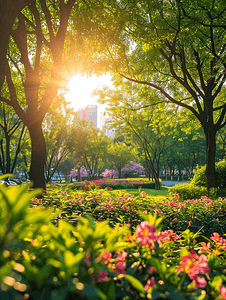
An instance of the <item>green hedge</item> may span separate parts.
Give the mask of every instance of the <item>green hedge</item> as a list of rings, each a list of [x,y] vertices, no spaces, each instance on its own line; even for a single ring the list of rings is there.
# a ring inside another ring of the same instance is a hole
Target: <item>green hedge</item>
[[[221,189],[226,189],[226,161],[225,159],[220,161],[215,165],[216,171],[216,178],[217,188]],[[204,187],[206,186],[206,182],[205,173],[206,166],[201,166],[203,167],[197,167],[194,171],[194,176],[191,182],[193,184],[197,186],[200,186]]]
[[[198,167],[194,170],[194,176],[190,183],[188,184],[179,184],[175,186],[170,188],[170,195],[177,193],[179,193],[181,201],[182,200],[193,199],[197,199],[204,195],[209,195],[210,198],[225,197],[226,195],[226,160],[222,160],[217,163],[216,164],[216,178],[217,188],[213,189],[213,187],[208,193],[207,189],[206,184],[205,172],[206,166]]]
[[[71,189],[78,189],[89,190],[97,186],[99,186],[104,189],[106,188],[115,189],[113,190],[124,189],[137,189],[141,188],[146,189],[155,189],[155,182],[152,181],[148,182],[139,182],[137,183],[133,181],[127,180],[122,180],[121,182],[117,181],[117,183],[112,182],[109,180],[108,182],[96,183],[92,181],[89,182],[89,184],[86,184],[86,182],[81,182],[73,184],[69,184],[68,187],[69,185]]]
[[[169,188],[169,195],[171,196],[174,194],[178,193],[180,198],[180,200],[197,199],[199,199],[203,196],[207,196],[208,194],[207,188],[202,186],[197,186],[192,183],[186,183],[182,184],[179,184]],[[218,197],[219,191],[218,189],[211,189],[209,193],[210,198],[214,198]]]

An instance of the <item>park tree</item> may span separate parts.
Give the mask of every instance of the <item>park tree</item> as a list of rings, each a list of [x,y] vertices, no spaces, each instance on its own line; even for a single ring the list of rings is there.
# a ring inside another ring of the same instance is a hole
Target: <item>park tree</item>
[[[144,164],[150,179],[150,176],[155,179],[155,185],[156,189],[160,189],[160,180],[159,180],[161,161],[163,154],[168,151],[168,149],[174,145],[177,139],[176,135],[177,131],[177,127],[176,116],[169,104],[168,107],[157,94],[150,95],[146,87],[139,88],[130,82],[127,81],[120,84],[119,86],[112,90],[106,89],[98,92],[100,97],[99,102],[108,104],[106,110],[111,121],[111,126],[118,129],[118,134],[122,134],[130,144],[135,145],[140,155],[144,158],[145,162]],[[155,105],[151,105],[152,100],[154,97]]]
[[[62,74],[67,73],[71,75],[75,72],[81,70],[90,74],[95,70],[100,71],[106,71],[106,58],[104,62],[103,49],[109,49],[109,43],[115,43],[118,38],[117,26],[112,27],[107,17],[109,14],[103,8],[102,2],[89,1],[61,0],[54,1],[48,0],[41,0],[37,1],[19,1],[11,22],[7,28],[6,40],[4,42],[5,50],[1,52],[4,57],[3,63],[2,82],[5,79],[10,96],[8,97],[1,96],[0,101],[4,102],[12,106],[18,116],[28,129],[30,135],[32,148],[30,170],[30,178],[34,183],[34,187],[40,187],[45,189],[45,185],[44,168],[46,156],[46,148],[44,136],[42,130],[42,123],[45,116],[62,83],[65,79]],[[22,95],[22,97],[19,97],[18,86]],[[8,5],[3,5],[8,13]],[[16,83],[15,79],[19,79],[21,84]],[[10,0],[9,3],[15,3],[15,1]],[[5,60],[6,50],[7,48],[7,55]],[[23,98],[22,103],[19,98]]]
[[[108,148],[107,153],[108,151],[108,156],[109,166],[112,170],[113,169],[117,170],[117,172],[112,174],[117,174],[119,179],[120,178],[122,177],[122,169],[129,166],[131,161],[135,161],[136,159],[136,150],[134,147],[130,146],[123,142],[120,142],[116,143],[112,143]]]
[[[91,178],[98,176],[102,169],[106,158],[107,149],[109,142],[109,138],[105,136],[103,132],[98,129],[93,123],[85,120],[81,120],[76,117],[75,124],[71,131],[71,138],[70,147],[71,155],[76,161],[77,166],[74,165],[75,168],[80,167],[85,167]]]
[[[55,98],[47,113],[43,122],[43,129],[46,145],[46,157],[45,172],[46,182],[50,181],[57,169],[60,162],[66,159],[67,155],[69,154],[70,132],[74,113],[72,108],[69,108],[67,103],[62,95]]]
[[[32,2],[35,3],[35,0],[1,0],[0,3],[0,37],[1,35],[0,44],[0,89],[1,91],[4,81],[5,81],[6,69],[7,58],[6,57],[9,41],[11,30],[15,21],[16,18],[20,13],[23,8]]]
[[[0,103],[0,168],[3,174],[8,173],[13,173],[16,167],[19,155],[21,151],[21,147],[23,144],[26,134],[26,129],[24,125],[15,113],[13,109],[9,106],[4,103]]]
[[[34,3],[33,2],[20,13],[11,31],[11,35],[6,66],[6,81],[10,96],[9,98],[1,97],[1,101],[6,103],[12,107],[28,129],[30,135],[32,147],[30,171],[30,178],[34,183],[34,187],[41,187],[45,189],[44,167],[46,158],[46,149],[44,136],[42,130],[42,122],[53,100],[56,95],[62,79],[62,60],[64,45],[70,13],[75,1],[70,0],[66,3],[60,0],[56,5],[42,1]],[[18,82],[14,82],[16,74],[21,81],[19,88],[21,93],[21,85],[24,98],[26,103],[21,102],[18,93]]]
[[[123,16],[126,21],[122,35],[131,41],[131,45],[127,60],[124,68],[117,68],[122,77],[139,85],[144,85],[155,90],[164,97],[166,102],[172,103],[176,106],[186,110],[188,114],[192,114],[200,124],[204,131],[206,140],[206,180],[208,189],[216,186],[215,173],[216,133],[226,125],[225,115],[226,111],[226,104],[224,95],[226,75],[225,53],[225,44],[226,40],[225,29],[226,12],[224,0],[199,0],[195,1],[187,0],[160,1],[156,0],[148,1],[139,1],[124,0],[115,2],[115,11]]]

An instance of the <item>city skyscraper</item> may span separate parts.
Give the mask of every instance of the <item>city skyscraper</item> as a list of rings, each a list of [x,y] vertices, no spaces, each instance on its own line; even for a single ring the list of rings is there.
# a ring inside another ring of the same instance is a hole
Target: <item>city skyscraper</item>
[[[84,119],[90,122],[94,123],[94,124],[97,128],[97,105],[87,105],[84,109],[80,109],[76,114],[76,117],[82,120],[83,119]]]

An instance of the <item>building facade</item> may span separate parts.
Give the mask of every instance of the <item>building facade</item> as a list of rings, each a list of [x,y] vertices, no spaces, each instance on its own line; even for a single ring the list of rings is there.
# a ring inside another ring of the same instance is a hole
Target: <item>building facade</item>
[[[80,109],[76,114],[76,117],[82,120],[83,120],[83,119],[88,121],[94,123],[94,124],[97,128],[97,105],[87,105],[84,109]]]

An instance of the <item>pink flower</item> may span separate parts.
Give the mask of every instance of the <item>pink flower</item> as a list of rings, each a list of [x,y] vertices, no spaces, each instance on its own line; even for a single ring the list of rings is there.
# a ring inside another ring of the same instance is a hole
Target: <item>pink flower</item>
[[[139,194],[143,197],[147,197],[149,195],[145,192],[143,191]]]
[[[179,194],[177,193],[172,195],[174,198],[179,199]]]
[[[218,233],[214,232],[212,237],[210,237],[211,240],[217,243],[222,243],[223,242],[223,238],[221,237],[220,236]]]
[[[150,267],[149,271],[152,273],[158,272],[157,271],[154,267]]]
[[[209,249],[210,251],[210,245],[211,247],[210,242],[207,243],[203,242],[201,243],[202,247],[199,251],[199,253],[205,252],[210,253]]]
[[[98,282],[103,282],[108,280],[108,275],[107,277],[108,273],[107,272],[99,270],[98,273],[99,274],[98,278]]]
[[[204,284],[204,282],[198,278],[197,280],[195,279],[199,273],[206,274],[210,273],[210,269],[206,261],[207,259],[208,258],[204,255],[201,255],[200,257],[193,251],[192,250],[189,254],[185,255],[181,258],[180,266],[177,266],[178,271],[184,272],[187,273],[190,278],[196,280],[196,286],[200,281],[200,285],[203,284]]]
[[[139,242],[143,245],[150,246],[148,247],[155,248],[153,241],[157,241],[156,226],[151,226],[148,221],[143,221],[141,224],[136,227],[136,237]]]
[[[152,276],[151,280],[148,280],[146,285],[144,286],[144,290],[147,291],[151,288],[149,287],[152,287],[155,283],[155,278],[153,277]]]
[[[117,264],[116,269],[115,267],[114,272],[116,272],[118,274],[125,274],[126,272],[125,273],[126,263],[122,261],[118,261]]]
[[[197,276],[195,276],[193,281],[195,282],[197,288],[205,288],[207,283],[206,282],[205,278]]]
[[[127,252],[120,253],[118,252],[117,262],[118,261],[123,261],[127,256]]]
[[[101,256],[104,260],[109,261],[112,257],[112,253],[110,252],[103,252],[102,251]]]
[[[226,287],[222,285],[220,287],[220,293],[224,300],[225,298],[226,300]]]

